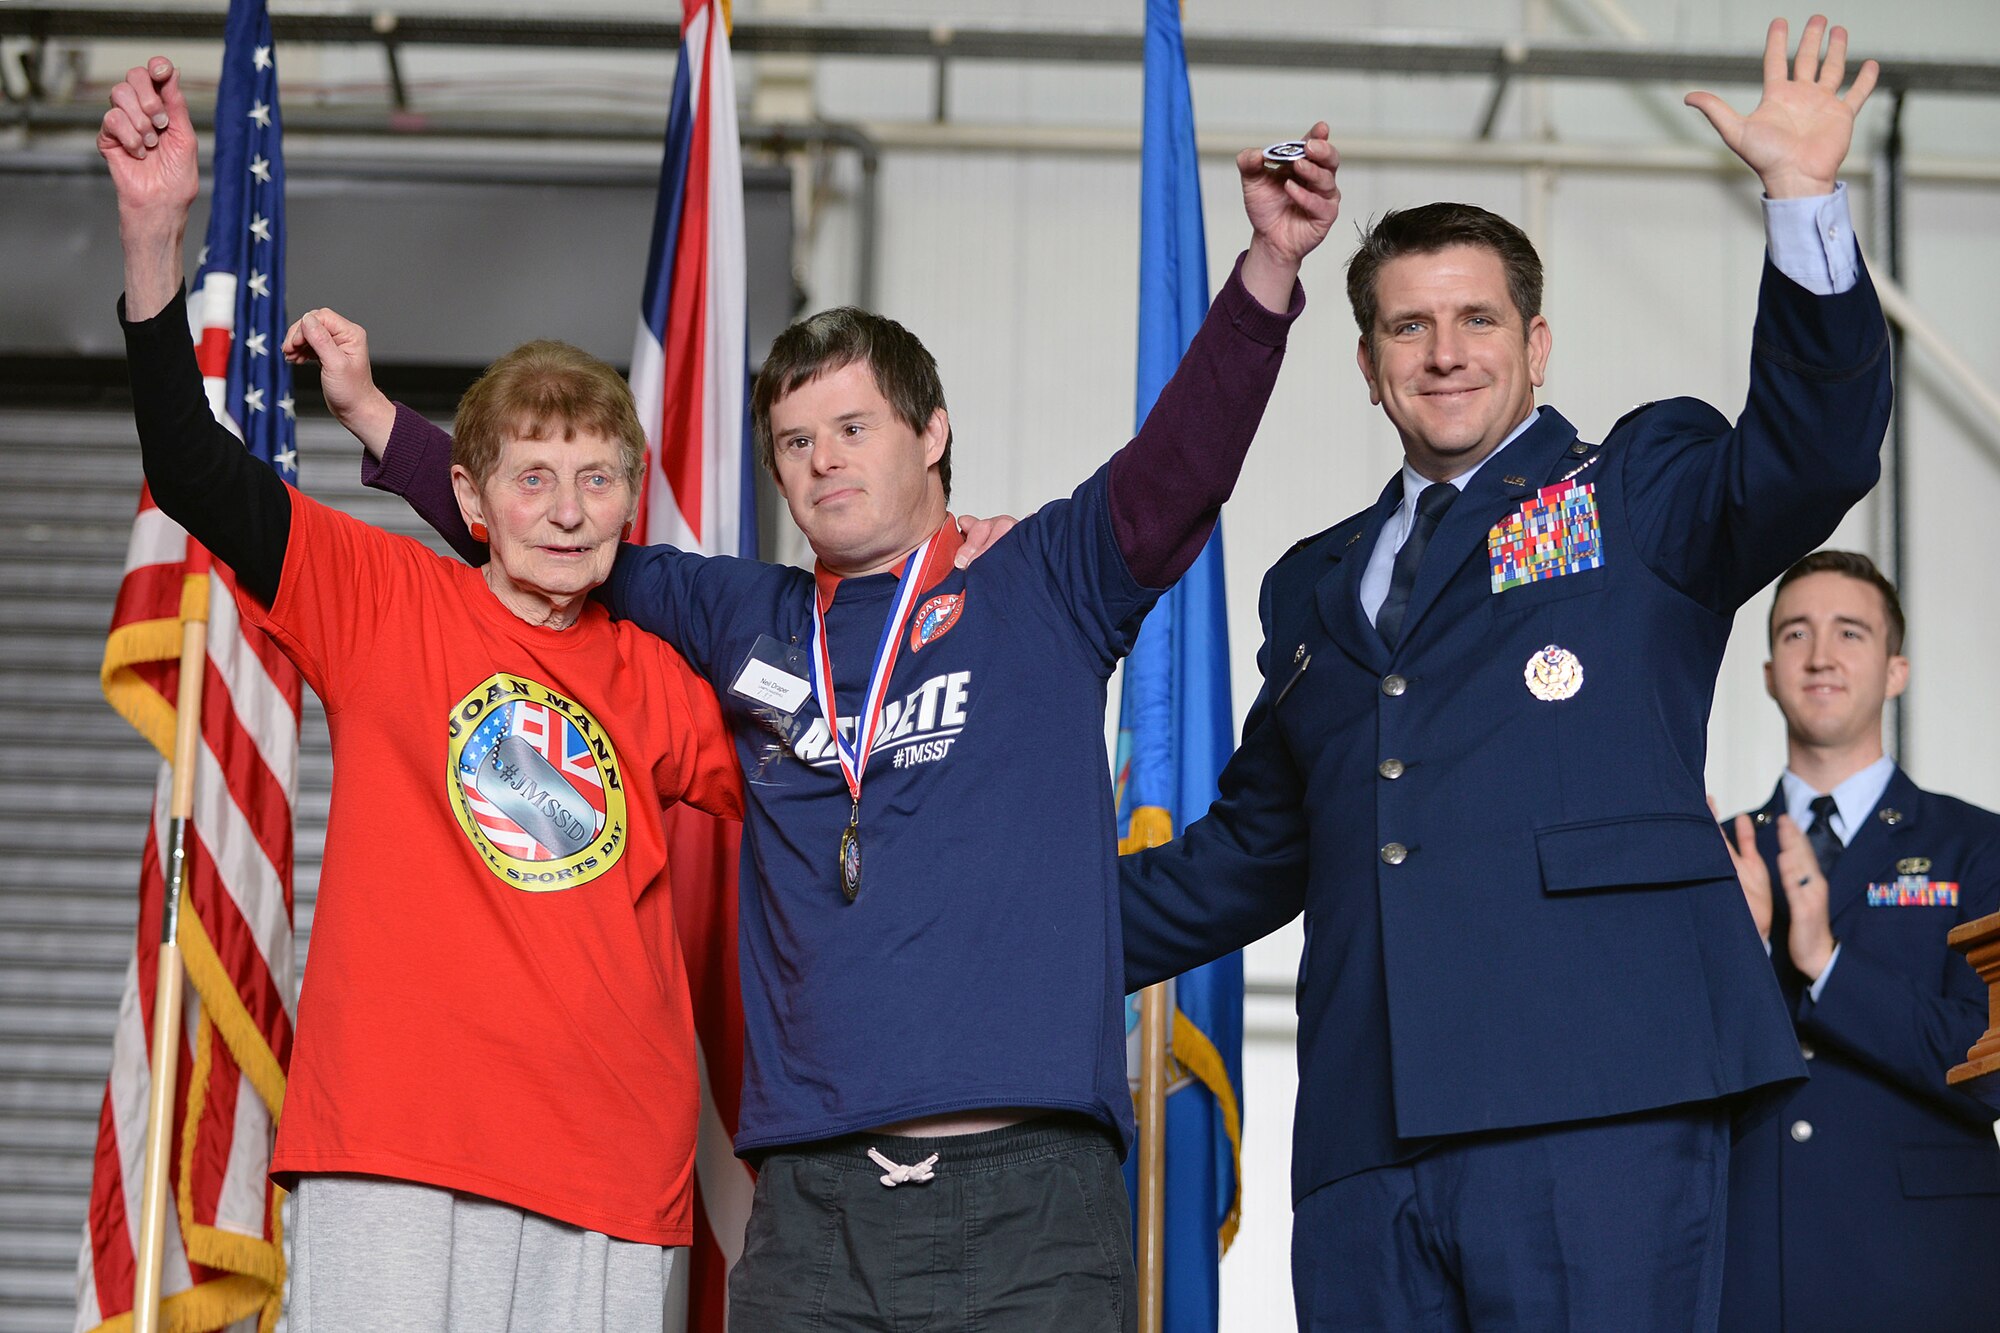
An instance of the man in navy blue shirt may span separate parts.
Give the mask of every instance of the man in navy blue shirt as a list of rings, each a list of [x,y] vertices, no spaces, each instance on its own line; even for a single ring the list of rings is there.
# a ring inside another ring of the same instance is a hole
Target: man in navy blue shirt
[[[1787,766],[1769,803],[1733,821],[1735,862],[1753,918],[1767,945],[1812,1078],[1743,1118],[1732,1147],[1723,1326],[1733,1330],[1988,1330],[1995,1320],[1983,1279],[2000,1250],[2000,1159],[1987,1106],[1945,1084],[1945,1071],[1984,1033],[1987,991],[1965,959],[1945,944],[1950,928],[2000,909],[2000,815],[1918,787],[1882,749],[1883,710],[1908,683],[1904,616],[1896,590],[1864,554],[1827,550],[1805,557],[1781,578],[1770,616],[1766,686],[1786,720]]]
[[[1866,63],[1844,99],[1846,33],[1813,18],[1792,63],[1782,20],[1768,34],[1762,103],[1744,118],[1709,93],[1689,97],[1763,181],[1770,248],[1752,343],[1748,399],[1736,424],[1691,398],[1646,405],[1593,445],[1535,396],[1552,349],[1537,254],[1518,227],[1469,204],[1433,204],[1381,217],[1348,267],[1363,379],[1402,437],[1407,462],[1374,505],[1298,546],[1266,576],[1262,686],[1212,808],[1173,845],[1125,859],[1127,984],[1135,988],[1242,946],[1303,912],[1292,1273],[1301,1328],[1712,1329],[1720,1303],[1729,1139],[1727,1099],[1804,1072],[1775,986],[1703,793],[1704,741],[1713,685],[1735,609],[1824,537],[1873,482],[1891,394],[1884,319],[1861,270],[1837,174],[1876,67]]]
[[[819,558],[813,571],[653,547],[624,549],[606,588],[612,611],[663,636],[718,688],[747,778],[740,931],[746,1063],[736,1148],[761,1166],[744,1251],[730,1283],[732,1319],[750,1328],[980,1327],[1001,1330],[1119,1330],[1136,1320],[1127,1205],[1118,1165],[1134,1130],[1125,1066],[1113,800],[1103,742],[1106,681],[1156,598],[1199,554],[1251,441],[1303,300],[1295,274],[1337,216],[1336,156],[1318,125],[1303,165],[1270,172],[1255,149],[1238,158],[1253,239],[1137,437],[1067,498],[1044,506],[968,568],[957,568],[958,531],[947,513],[953,433],[933,358],[896,322],[853,309],[824,312],[786,330],[766,358],[751,403],[757,450]],[[471,559],[479,557],[448,498],[445,436],[371,388],[360,331],[317,312],[301,322],[338,415],[382,458],[378,480],[400,490]]]

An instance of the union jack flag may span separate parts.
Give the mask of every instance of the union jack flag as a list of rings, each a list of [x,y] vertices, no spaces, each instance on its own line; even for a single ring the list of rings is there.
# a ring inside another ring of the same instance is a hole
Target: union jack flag
[[[170,1196],[162,1287],[166,1327],[211,1330],[254,1319],[268,1331],[282,1309],[281,1194],[267,1178],[274,1125],[282,1105],[294,1020],[292,839],[300,701],[299,676],[265,636],[238,621],[231,576],[142,492],[101,671],[107,700],[166,757],[172,751],[182,620],[209,621],[201,730],[179,942],[187,967],[187,1029],[181,1041],[169,1173]],[[188,310],[212,411],[289,482],[297,469],[289,373],[279,351],[284,321],[283,162],[273,41],[263,0],[231,0],[217,101],[212,206],[207,239]],[[170,770],[163,762],[140,871],[137,946],[126,977],[100,1125],[91,1197],[79,1261],[76,1330],[124,1327],[132,1306],[150,1068],[148,1054],[164,892],[160,849],[166,838]]]
[[[665,140],[660,183],[630,381],[651,449],[637,538],[707,554],[756,556],[757,536],[747,417],[747,278],[741,160],[726,5],[713,0],[687,0]],[[702,1087],[689,1327],[712,1332],[726,1327],[726,1277],[741,1251],[754,1177],[731,1149],[740,1099],[743,1021],[737,969],[737,874],[741,828],[678,804],[666,812],[676,919],[692,993]]]

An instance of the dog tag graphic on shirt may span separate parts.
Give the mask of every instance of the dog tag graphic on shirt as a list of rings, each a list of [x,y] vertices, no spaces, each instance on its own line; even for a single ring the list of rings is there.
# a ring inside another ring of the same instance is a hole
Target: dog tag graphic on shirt
[[[530,741],[518,735],[508,735],[494,747],[486,764],[479,769],[475,783],[478,793],[539,843],[553,850],[559,856],[576,854],[588,848],[599,828],[597,812],[577,789]]]

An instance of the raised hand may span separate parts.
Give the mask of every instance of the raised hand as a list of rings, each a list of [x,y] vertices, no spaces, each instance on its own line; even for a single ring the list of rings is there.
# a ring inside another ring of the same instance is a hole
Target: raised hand
[[[1817,14],[1807,24],[1795,59],[1787,65],[1788,25],[1784,19],[1774,19],[1767,33],[1761,101],[1748,117],[1738,114],[1713,92],[1692,92],[1683,100],[1706,117],[1728,147],[1756,171],[1772,199],[1832,194],[1840,166],[1851,144],[1854,120],[1877,82],[1880,67],[1872,59],[1864,62],[1846,94],[1839,92],[1846,70],[1848,34],[1836,25],[1827,37],[1827,19]],[[1823,59],[1821,51],[1822,38],[1828,38]]]
[[[324,307],[307,312],[289,328],[281,345],[283,355],[293,364],[316,361],[321,365],[320,380],[322,393],[333,415],[378,459],[383,455],[394,425],[395,406],[374,384],[365,328]]]
[[[1286,309],[1301,261],[1323,241],[1339,214],[1340,197],[1336,179],[1340,157],[1328,139],[1329,125],[1320,121],[1308,132],[1306,156],[1291,163],[1286,171],[1266,170],[1260,148],[1245,149],[1237,158],[1246,211],[1253,228],[1253,240],[1241,274],[1246,287],[1267,309]]]
[[[152,317],[172,299],[182,280],[181,241],[199,185],[197,142],[175,67],[164,57],[153,57],[145,66],[132,68],[111,93],[111,107],[102,120],[96,146],[108,165],[118,197],[121,235],[125,253],[127,317],[137,320]]]
[[[155,208],[189,210],[198,192],[197,142],[176,69],[165,57],[155,57],[145,66],[132,68],[110,94],[111,107],[103,118],[96,146],[110,168],[122,210]]]
[[[1753,823],[1748,815],[1738,814],[1724,839],[1754,922],[1761,938],[1768,940],[1772,926],[1773,914],[1772,888],[1767,867],[1756,845]],[[1712,796],[1709,801],[1710,812],[1717,813]]]
[[[1788,815],[1780,815],[1777,824],[1778,845],[1777,869],[1788,904],[1790,916],[1787,944],[1792,962],[1808,980],[1817,979],[1829,963],[1835,944],[1829,922],[1829,887],[1809,841]]]

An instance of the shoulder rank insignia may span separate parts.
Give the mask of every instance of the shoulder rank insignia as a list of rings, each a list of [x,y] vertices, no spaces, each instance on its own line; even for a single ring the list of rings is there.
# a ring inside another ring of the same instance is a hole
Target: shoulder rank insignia
[[[1655,404],[1655,400],[1649,400],[1636,405],[1618,418],[1610,429],[1614,432],[1631,420]]]
[[[1284,555],[1280,557],[1280,563],[1335,534],[1342,525],[1337,523],[1331,527],[1301,538],[1285,551]],[[1329,543],[1328,554],[1330,558],[1337,558],[1344,547],[1359,539],[1365,527],[1358,524],[1354,533],[1343,543]]]

